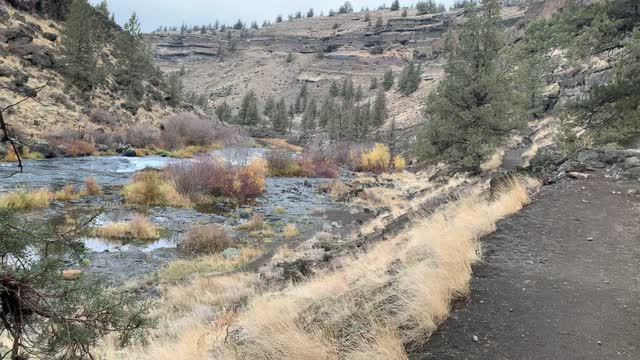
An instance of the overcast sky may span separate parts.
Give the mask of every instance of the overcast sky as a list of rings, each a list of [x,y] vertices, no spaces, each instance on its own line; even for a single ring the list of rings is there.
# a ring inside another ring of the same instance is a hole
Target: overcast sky
[[[237,0],[233,1],[225,0],[160,0],[107,0],[111,11],[115,13],[117,22],[123,24],[132,12],[136,12],[142,23],[143,30],[147,32],[154,30],[159,26],[179,25],[183,23],[191,25],[198,25],[214,23],[217,18],[221,23],[232,24],[240,19],[247,23],[256,20],[260,25],[265,20],[273,21],[278,14],[286,15],[300,10],[305,12],[310,8],[314,8],[317,15],[322,11],[327,13],[329,9],[337,9],[345,0]],[[357,11],[362,7],[376,8],[383,3],[389,4],[394,0],[354,0],[350,2]],[[418,0],[405,1],[400,0],[401,6],[407,6]],[[447,5],[451,4],[454,0],[442,0],[441,2]],[[90,0],[95,4],[100,0]]]

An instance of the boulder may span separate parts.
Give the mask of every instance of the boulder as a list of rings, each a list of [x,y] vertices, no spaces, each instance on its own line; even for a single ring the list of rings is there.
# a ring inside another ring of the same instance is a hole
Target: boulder
[[[587,170],[587,166],[583,163],[575,160],[568,160],[560,166],[560,169],[564,170],[567,172],[583,172]]]
[[[0,66],[0,77],[10,77],[14,75],[14,72],[10,67],[6,66]]]
[[[621,151],[613,149],[606,149],[602,154],[600,157],[600,161],[610,165],[625,161],[625,157],[621,152]]]
[[[121,152],[121,154],[122,156],[127,157],[136,157],[137,155],[136,150],[133,148],[128,148]]]
[[[45,32],[43,35],[44,38],[52,42],[55,42],[57,40],[58,36],[56,34],[49,32]]]
[[[640,179],[640,167],[634,167],[624,171],[622,174],[623,177],[627,179]]]
[[[636,167],[640,167],[640,158],[638,157],[632,156],[634,157],[629,157],[625,159],[624,164],[623,166],[625,170],[628,169],[630,169]]]
[[[10,45],[14,45],[19,46],[33,43],[33,36],[23,27],[19,27],[17,28],[13,28],[7,29],[4,33],[4,37],[6,38],[6,42]]]

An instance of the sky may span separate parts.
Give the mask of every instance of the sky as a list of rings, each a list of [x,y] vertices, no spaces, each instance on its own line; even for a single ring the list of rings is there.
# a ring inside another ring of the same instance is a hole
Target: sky
[[[265,20],[273,21],[278,14],[282,14],[284,17],[299,10],[305,12],[312,7],[318,15],[322,10],[326,14],[330,8],[336,10],[345,0],[237,0],[233,1],[225,0],[107,0],[111,12],[115,13],[116,21],[122,25],[134,11],[141,20],[143,31],[149,32],[161,26],[178,26],[184,23],[190,25],[200,25],[214,23],[217,19],[223,24],[231,25],[240,19],[247,23],[256,20],[260,25]],[[394,0],[351,0],[353,6],[357,11],[362,7],[368,7],[374,9],[384,3],[388,5]],[[400,1],[401,6],[408,6],[416,0],[406,1]],[[454,0],[440,0],[446,5],[450,5]],[[100,1],[92,0],[92,4]]]

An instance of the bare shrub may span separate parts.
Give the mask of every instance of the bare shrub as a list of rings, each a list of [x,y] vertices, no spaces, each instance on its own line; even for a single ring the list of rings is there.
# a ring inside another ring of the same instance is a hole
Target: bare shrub
[[[149,125],[143,124],[138,124],[128,128],[124,132],[124,141],[128,144],[134,147],[141,148],[147,147],[154,144],[158,142],[159,135],[158,130],[153,127]]]
[[[95,147],[90,143],[86,141],[82,140],[72,140],[64,145],[64,150],[67,155],[75,157],[78,156],[86,156],[93,155],[97,151]]]
[[[199,117],[192,113],[182,112],[168,117],[164,122],[163,130],[160,136],[160,141],[165,148],[170,149],[175,149],[186,146],[201,146],[210,145],[216,141],[216,127],[211,121]]]
[[[194,228],[190,231],[183,240],[180,246],[180,249],[191,253],[206,254],[212,254],[219,253],[232,246],[232,238],[227,233],[223,227],[213,224]]]
[[[111,113],[108,110],[100,108],[101,109],[95,109],[90,113],[89,117],[90,121],[97,124],[106,125],[112,125],[117,123],[117,118]]]

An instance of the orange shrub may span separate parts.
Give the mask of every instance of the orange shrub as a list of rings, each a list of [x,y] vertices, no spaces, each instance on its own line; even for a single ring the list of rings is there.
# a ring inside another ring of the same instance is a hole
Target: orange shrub
[[[70,156],[74,157],[79,156],[86,156],[93,155],[97,151],[95,147],[91,144],[83,140],[72,140],[64,145],[65,153]]]

